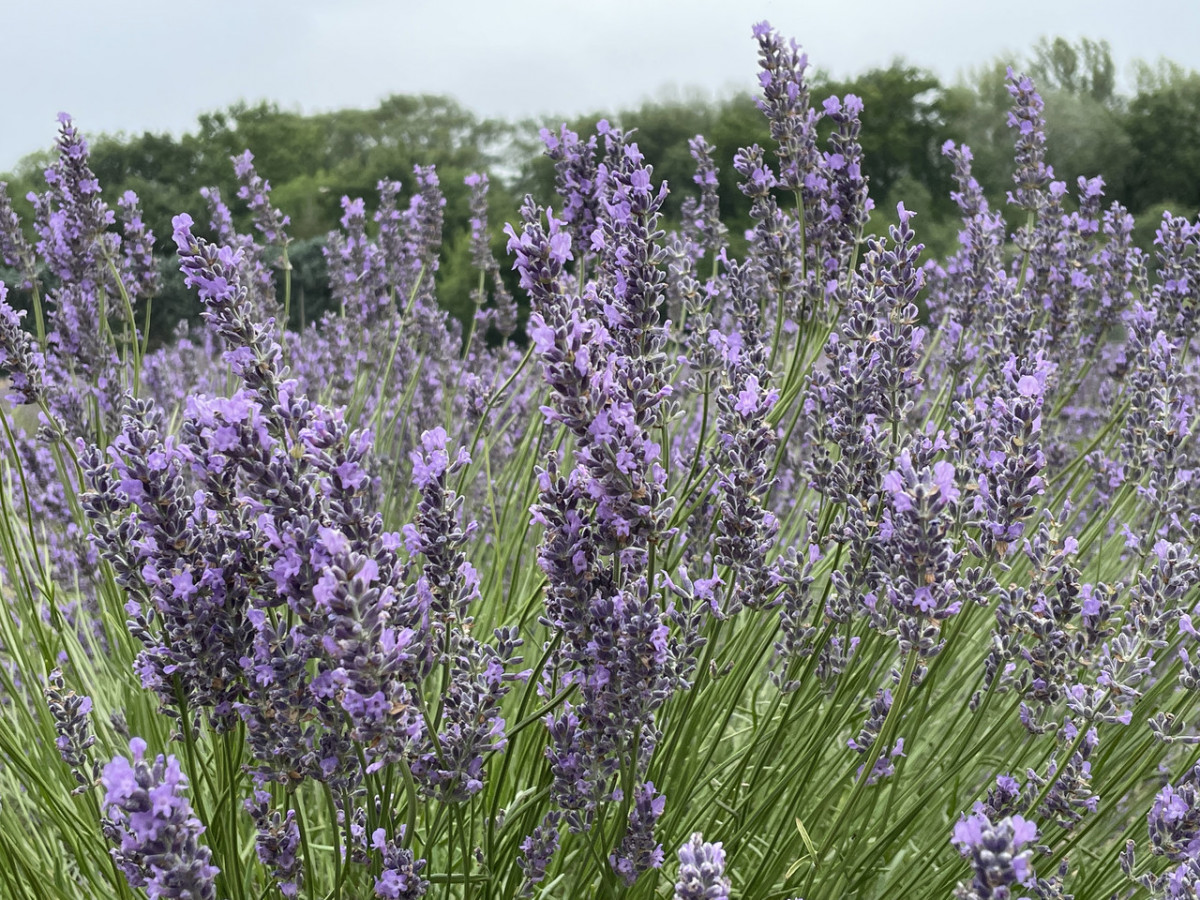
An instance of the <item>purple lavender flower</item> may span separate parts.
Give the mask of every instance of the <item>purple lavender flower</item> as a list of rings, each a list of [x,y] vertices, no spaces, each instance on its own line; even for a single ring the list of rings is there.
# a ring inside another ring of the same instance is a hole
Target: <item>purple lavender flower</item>
[[[1092,769],[1090,758],[1100,743],[1095,727],[1088,727],[1080,734],[1081,729],[1070,718],[1056,736],[1061,742],[1075,742],[1077,737],[1082,739],[1064,763],[1052,756],[1044,776],[1030,769],[1027,773],[1031,782],[1046,794],[1037,809],[1038,813],[1063,828],[1071,828],[1089,813],[1095,813],[1098,808],[1099,798],[1092,787]]]
[[[233,725],[233,703],[242,698],[241,657],[248,651],[249,635],[242,613],[247,602],[246,576],[256,557],[230,553],[238,537],[213,526],[203,494],[193,494],[185,477],[193,455],[165,433],[167,427],[160,414],[148,401],[132,401],[107,460],[99,448],[80,444],[80,457],[89,491],[82,497],[85,510],[94,523],[94,539],[103,557],[112,564],[118,581],[129,593],[130,628],[144,645],[135,665],[144,687],[157,693],[162,709],[176,710],[181,700],[209,710],[215,726],[222,730]],[[123,514],[131,503],[135,512]]]
[[[725,874],[725,853],[721,842],[707,843],[698,831],[679,848],[678,854],[680,863],[678,879],[675,885],[675,900],[730,900],[731,881]]]
[[[62,114],[56,159],[45,171],[46,191],[27,195],[33,204],[37,254],[58,284],[46,295],[45,367],[53,389],[49,404],[54,418],[69,435],[103,435],[113,428],[120,404],[120,392],[128,377],[115,352],[113,335],[108,326],[107,311],[123,312],[114,301],[118,294],[112,268],[119,264],[117,249],[121,238],[109,228],[116,218],[101,197],[99,184],[91,168],[87,145],[67,116]]]
[[[849,270],[875,202],[868,197],[867,178],[863,171],[863,150],[859,140],[863,101],[854,94],[848,94],[840,100],[834,95],[823,102],[825,118],[833,122],[834,129],[829,138],[830,150],[822,153],[823,169],[828,172],[829,189],[823,201],[825,220],[814,232],[824,237],[825,246],[819,251],[827,255],[822,262],[826,277]],[[816,184],[816,179],[810,179],[810,184]]]
[[[531,307],[535,313],[542,313],[560,302],[559,298],[566,294],[565,273],[566,263],[573,259],[573,241],[571,233],[564,227],[565,222],[554,217],[552,211],[546,212],[547,226],[541,226],[542,209],[535,204],[531,196],[527,196],[521,208],[522,226],[519,235],[511,224],[505,225],[505,232],[509,237],[506,250],[515,257],[513,267],[520,274],[520,286],[530,294]],[[531,321],[531,337],[537,338]]]
[[[100,774],[98,762],[88,765],[89,750],[96,742],[87,718],[92,709],[92,700],[66,688],[61,670],[55,669],[49,674],[44,694],[47,705],[55,724],[56,745],[63,760],[69,767],[78,786],[73,790],[73,794],[83,793],[97,783]]]
[[[563,123],[557,136],[545,128],[540,133],[547,154],[555,163],[557,192],[562,202],[562,218],[569,228],[573,243],[584,255],[590,245],[591,236],[597,226],[599,208],[598,189],[601,177],[597,167],[597,137],[592,135],[585,143]]]
[[[384,829],[377,829],[371,836],[371,846],[382,855],[381,874],[375,879],[374,888],[375,896],[384,900],[416,900],[425,895],[430,883],[419,876],[426,865],[425,859],[415,859],[413,852],[402,845],[403,829],[396,839],[388,840]]]
[[[544,373],[559,401],[546,411],[549,418],[567,424],[580,437],[579,460],[591,477],[586,489],[596,503],[599,536],[607,552],[625,552],[634,570],[643,565],[651,536],[661,528],[668,510],[664,495],[665,471],[659,460],[661,449],[651,435],[663,415],[663,403],[668,395],[665,331],[658,317],[664,289],[657,263],[662,259],[650,242],[663,196],[650,190],[648,170],[641,166],[641,154],[631,145],[617,155],[617,170],[606,171],[609,190],[602,226],[594,232],[603,287],[596,285],[582,298],[569,294],[562,269],[571,254],[570,237],[551,216],[548,233],[540,224],[538,209],[528,200],[523,209],[526,220],[520,236],[509,226],[509,248],[517,257],[514,265],[532,298],[531,337],[544,359]],[[602,306],[606,325],[597,321],[592,312]],[[622,139],[610,136],[614,148]]]
[[[1154,518],[1167,526],[1171,533],[1189,532],[1180,487],[1191,478],[1191,461],[1185,449],[1192,440],[1192,409],[1194,402],[1187,389],[1179,352],[1163,330],[1157,330],[1153,312],[1137,301],[1124,317],[1128,333],[1128,354],[1133,359],[1124,384],[1129,406],[1121,432],[1120,460],[1127,478],[1136,481],[1145,478]],[[1147,545],[1159,536],[1147,535]]]
[[[268,243],[284,247],[289,243],[290,239],[284,230],[290,222],[290,218],[271,205],[270,192],[270,184],[258,174],[253,163],[254,155],[247,149],[239,156],[230,157],[239,183],[238,197],[247,203],[253,216],[255,227],[261,232]]]
[[[322,560],[311,595],[315,604],[313,630],[323,634],[321,645],[329,665],[324,676],[311,687],[314,692],[331,694],[351,723],[350,738],[364,746],[368,774],[402,758],[416,746],[425,733],[424,722],[408,682],[428,666],[428,650],[422,639],[425,635],[391,622],[390,610],[403,608],[404,600],[397,596],[396,586],[383,578],[378,562],[354,550],[342,531],[318,526],[319,543],[309,552]]]
[[[1008,202],[1035,213],[1046,203],[1044,190],[1053,177],[1053,169],[1045,163],[1045,123],[1043,115],[1044,104],[1030,77],[1016,74],[1010,66],[1007,70],[1007,88],[1015,103],[1008,115],[1008,126],[1016,131],[1016,170],[1013,177],[1017,190],[1008,194]]]
[[[1176,864],[1160,874],[1149,872],[1134,877],[1134,843],[1131,839],[1121,857],[1121,865],[1126,874],[1151,891],[1154,896],[1176,898],[1193,897],[1200,886],[1200,780],[1200,771],[1193,766],[1177,783],[1165,785],[1157,794],[1147,816],[1147,821],[1152,853]]]
[[[586,516],[592,507],[585,489],[590,476],[581,468],[562,478],[552,457],[539,477],[542,498],[533,515],[546,529],[539,560],[550,581],[546,593],[547,624],[552,624],[564,638],[558,653],[563,685],[578,685],[578,700],[564,702],[561,712],[547,717],[551,738],[547,753],[555,779],[551,794],[572,831],[590,830],[597,808],[611,792],[611,782],[623,764],[643,771],[659,737],[653,725],[653,714],[665,700],[674,681],[668,632],[656,597],[649,592],[644,578],[636,579],[627,591],[619,588],[608,557],[596,542],[594,526]],[[534,849],[552,847],[545,834],[530,849],[529,873],[545,871]]]
[[[414,174],[417,190],[412,196],[407,209],[401,216],[404,227],[403,255],[409,274],[400,291],[400,296],[405,298],[414,297],[417,321],[430,328],[442,321],[434,290],[434,276],[438,270],[442,239],[444,208],[446,204],[435,167],[414,166]]]
[[[771,292],[770,304],[774,311],[777,326],[786,327],[786,321],[798,321],[804,317],[803,259],[798,248],[801,242],[800,225],[791,217],[782,211],[772,192],[778,183],[775,173],[765,159],[764,151],[756,144],[738,151],[734,158],[734,167],[743,180],[739,187],[743,194],[751,198],[750,217],[755,222],[751,250],[753,264],[763,272],[762,284]]]
[[[1033,798],[1028,785],[1024,787],[1011,775],[1000,775],[996,777],[993,787],[989,787],[986,799],[982,804],[977,804],[974,811],[986,815],[989,820],[998,821],[1010,816],[1024,803],[1028,803]]]
[[[407,294],[402,287],[411,283],[410,261],[405,244],[403,214],[398,207],[398,199],[403,186],[399,181],[380,180],[376,186],[379,196],[379,205],[373,217],[379,228],[377,240],[386,270],[384,281],[394,293],[393,300],[398,297],[407,301]]]
[[[301,841],[295,810],[288,810],[285,817],[271,807],[271,797],[269,793],[256,790],[253,798],[244,801],[244,807],[254,820],[257,832],[255,844],[258,860],[267,868],[283,896],[287,898],[297,897],[303,884],[303,866],[298,854]]]
[[[598,413],[589,430],[589,443],[579,451],[581,462],[595,475],[591,490],[596,501],[601,541],[615,550],[626,551],[627,561],[639,569],[655,533],[662,530],[671,502],[664,496],[666,472],[660,462],[661,448],[652,436],[665,417],[671,367],[664,351],[667,337],[660,310],[665,296],[665,276],[659,268],[665,256],[655,243],[660,209],[666,197],[666,185],[655,191],[651,183],[652,172],[635,144],[626,142],[626,136],[610,129],[605,134],[607,158],[600,168],[603,178],[602,213],[591,243],[598,253],[596,306],[602,311],[612,344],[611,405]]]
[[[464,177],[464,184],[471,189],[470,206],[471,217],[469,221],[472,263],[477,269],[486,270],[490,268],[494,259],[491,252],[488,232],[487,209],[487,200],[489,185],[489,180],[486,174],[473,173]]]
[[[1158,792],[1147,818],[1153,854],[1163,856],[1176,863],[1187,859],[1200,860],[1200,772],[1193,768],[1175,785],[1168,784]]]
[[[713,158],[716,148],[709,144],[702,135],[696,135],[688,143],[690,153],[697,166],[692,179],[699,189],[699,197],[689,196],[683,200],[681,211],[683,234],[695,247],[698,254],[707,255],[715,261],[724,251],[727,228],[721,220],[718,195],[718,171]]]
[[[258,244],[252,234],[241,234],[235,230],[231,211],[224,201],[218,187],[203,187],[199,191],[209,211],[209,226],[216,244],[240,251],[239,268],[241,281],[247,290],[251,308],[255,311],[256,320],[264,321],[277,315],[281,307],[275,295],[275,279],[266,258],[267,245]]]
[[[480,283],[472,292],[472,298],[477,308],[477,316],[484,325],[490,321],[505,339],[512,334],[517,325],[517,309],[512,297],[500,276],[500,267],[492,252],[488,227],[488,196],[489,182],[487,174],[471,174],[465,177],[464,182],[471,190],[470,206],[471,210],[470,227],[473,265],[480,271]],[[482,308],[487,301],[486,280],[490,275],[495,305],[493,309],[484,312]]]
[[[792,668],[797,661],[811,655],[819,649],[822,654],[818,674],[824,683],[831,683],[847,666],[861,641],[855,636],[846,641],[839,637],[834,638],[822,647],[816,647],[817,628],[812,616],[817,599],[813,595],[814,567],[821,557],[819,548],[808,538],[799,543],[807,549],[789,548],[775,563],[775,579],[779,584],[779,606],[780,638],[775,645],[771,677],[781,691],[791,692],[801,687]],[[814,530],[810,521],[808,535]]]
[[[218,187],[202,187],[199,192],[209,209],[209,226],[217,243],[224,244],[233,244],[237,236],[233,222],[232,213],[223,199]]]
[[[1197,319],[1200,315],[1200,305],[1196,298],[1196,288],[1200,283],[1200,266],[1197,262],[1197,250],[1200,246],[1200,224],[1190,222],[1185,218],[1164,213],[1163,220],[1155,235],[1155,242],[1160,282],[1154,286],[1155,305],[1160,317],[1160,326],[1177,342],[1184,343],[1194,332]]]
[[[1001,215],[992,211],[982,188],[972,174],[971,163],[974,157],[968,145],[957,146],[950,140],[942,146],[942,154],[953,161],[955,188],[950,194],[962,214],[962,228],[958,235],[959,251],[944,262],[940,277],[931,284],[930,306],[948,316],[953,339],[951,365],[956,368],[967,365],[971,349],[964,335],[987,310],[988,300],[995,274],[1003,266],[1004,221]]]
[[[1005,900],[1010,897],[1013,886],[1032,887],[1036,881],[1030,861],[1033,849],[1029,846],[1037,839],[1038,831],[1036,825],[1020,816],[1006,817],[994,823],[981,811],[961,819],[954,827],[951,841],[963,856],[970,859],[974,868],[974,877],[965,896],[975,900]]]
[[[523,661],[514,652],[521,642],[515,629],[497,629],[495,647],[465,638],[459,639],[457,652],[450,666],[450,685],[443,696],[443,726],[433,747],[425,750],[412,765],[413,774],[432,795],[455,801],[465,800],[482,789],[485,755],[503,750],[507,745],[505,721],[500,712],[500,702],[507,693],[511,682],[528,676],[509,671]]]
[[[496,647],[486,646],[471,636],[470,605],[479,598],[478,576],[462,549],[475,525],[460,526],[455,519],[461,500],[446,487],[447,480],[471,461],[463,447],[450,459],[445,429],[437,428],[422,435],[422,450],[413,452],[413,479],[422,496],[414,523],[404,529],[409,552],[423,555],[426,561],[416,587],[426,625],[430,661],[445,666],[450,678],[443,688],[443,726],[436,739],[430,738],[418,752],[412,771],[425,790],[443,799],[464,800],[483,788],[482,771],[485,754],[503,749],[507,743],[499,704],[518,676],[508,670],[522,661],[515,653],[521,642],[516,628],[495,630]]]
[[[279,385],[278,366],[280,348],[272,339],[272,323],[255,321],[247,301],[248,292],[240,276],[241,252],[226,246],[217,246],[193,235],[190,215],[182,214],[173,218],[174,239],[179,251],[181,267],[188,285],[195,288],[206,305],[203,315],[208,323],[231,346],[223,354],[236,374],[271,407],[278,402]]]
[[[475,528],[474,522],[461,526],[454,516],[461,501],[447,486],[447,481],[471,462],[465,448],[459,447],[452,460],[448,447],[449,438],[445,430],[439,427],[421,434],[421,449],[412,451],[413,482],[422,495],[414,523],[404,528],[406,542],[409,553],[425,555],[426,563],[421,575],[430,600],[428,613],[438,642],[456,625],[465,619],[468,606],[478,597],[478,575],[466,560],[463,548]]]
[[[876,627],[893,628],[885,621],[890,612],[879,602],[879,570],[893,570],[904,557],[892,541],[896,531],[878,534],[890,492],[885,489],[884,478],[906,448],[914,469],[932,466],[945,441],[933,434],[917,447],[900,437],[921,382],[917,372],[924,333],[914,301],[923,283],[923,273],[916,263],[921,248],[910,225],[911,215],[901,204],[898,208],[899,224],[891,227],[892,248],[879,239],[869,238],[866,259],[851,281],[836,288],[835,295],[845,309],[842,326],[828,338],[824,351],[830,365],[814,368],[809,377],[802,408],[813,439],[804,463],[813,489],[841,506],[833,520],[824,527],[845,548],[845,562],[831,574],[833,590],[823,612],[836,621],[845,621],[864,608],[878,616]],[[902,641],[931,653],[936,646],[937,627],[905,614]],[[912,607],[928,606],[929,597],[918,582],[904,589],[913,596]],[[931,490],[925,495],[939,505],[946,499],[941,489]]]
[[[887,688],[878,690],[869,708],[867,719],[856,737],[848,740],[847,747],[861,754],[867,753],[876,739],[891,709],[893,702],[893,696],[891,691]]]
[[[323,252],[328,266],[332,296],[338,302],[342,315],[351,317],[365,329],[377,327],[385,312],[393,307],[393,302],[383,287],[380,270],[382,266],[377,247],[367,238],[365,204],[363,200],[343,197],[341,202],[344,213],[340,221],[345,233],[331,232]]]
[[[656,793],[653,783],[647,781],[636,789],[626,831],[619,849],[608,857],[610,864],[628,885],[634,884],[641,873],[651,868],[661,868],[664,858],[662,846],[654,839],[654,828],[665,807],[666,797]]]
[[[1053,365],[1039,355],[1023,361],[1011,356],[1003,368],[1004,387],[993,395],[989,404],[981,399],[977,405],[989,415],[978,441],[977,457],[971,462],[978,473],[973,509],[980,527],[979,545],[983,548],[980,555],[994,553],[1002,557],[1025,532],[1028,522],[1035,514],[1034,500],[1045,488],[1041,473],[1047,464],[1040,438],[1046,380],[1054,370]]]
[[[555,776],[554,796],[568,814],[567,821],[574,830],[586,830],[609,781],[622,763],[645,766],[659,737],[653,726],[653,715],[666,699],[670,690],[668,634],[655,598],[649,595],[643,579],[627,591],[610,598],[599,593],[582,595],[588,606],[576,612],[581,620],[564,630],[566,634],[583,636],[584,644],[565,648],[564,661],[572,666],[563,676],[564,684],[579,684],[579,703],[565,702],[561,713],[549,719],[553,745],[547,750]],[[637,759],[628,759],[635,742],[639,751]]]
[[[847,746],[862,756],[869,754],[878,738],[893,704],[893,695],[889,689],[878,690],[869,708],[868,715],[857,736],[848,740]],[[904,756],[904,738],[897,739],[891,749],[884,747],[878,755],[866,780],[866,785],[872,785],[895,774],[894,759]],[[858,768],[856,776],[861,778],[865,763]]]
[[[0,365],[8,374],[12,391],[9,402],[17,404],[40,403],[46,401],[45,370],[45,356],[34,348],[34,340],[22,326],[21,320],[25,315],[24,311],[16,311],[8,303],[6,285],[0,281]]]
[[[807,54],[801,53],[795,41],[787,43],[766,21],[754,26],[753,33],[759,45],[759,82],[764,96],[757,103],[769,120],[772,137],[779,146],[780,180],[784,186],[800,194],[804,186],[806,175],[816,167],[818,155],[815,146],[817,113],[810,107],[808,87],[804,78],[808,65]]]
[[[469,603],[478,595],[478,578],[460,550],[472,532],[455,521],[459,502],[445,485],[469,460],[463,453],[450,460],[445,430],[429,432],[414,459],[414,478],[423,496],[416,522],[405,532],[412,552],[426,556],[419,578],[396,558],[400,535],[385,534],[370,502],[374,488],[368,466],[369,434],[349,432],[342,414],[311,404],[279,367],[279,349],[251,308],[239,251],[193,238],[189,219],[175,222],[184,271],[205,302],[208,322],[226,343],[226,357],[247,387],[228,399],[190,398],[179,446],[163,438],[147,406],[138,407],[116,443],[119,452],[107,463],[94,450],[84,454],[90,484],[89,514],[108,520],[132,500],[137,511],[126,523],[98,521],[96,531],[125,586],[156,614],[135,619],[135,631],[147,645],[139,671],[165,702],[209,709],[218,728],[238,716],[245,725],[257,779],[288,783],[311,777],[343,788],[384,766],[402,761],[417,773],[422,789],[445,799],[464,799],[482,787],[483,758],[505,746],[499,703],[515,676],[506,668],[518,663],[516,634],[502,629],[491,646],[470,637]],[[441,733],[427,735],[420,683],[441,662],[452,679],[436,717]],[[189,473],[201,489],[188,497],[183,478]],[[139,546],[130,538],[141,532],[156,538]],[[352,740],[365,748],[361,757],[352,751]]]
[[[38,236],[36,247],[52,273],[66,284],[76,285],[88,294],[102,287],[98,277],[107,281],[107,273],[97,276],[102,270],[98,263],[115,247],[116,235],[106,231],[116,218],[101,197],[100,185],[90,167],[88,146],[67,114],[61,112],[56,161],[45,171],[47,191],[40,195],[30,193],[28,198],[35,208],[35,230]]]
[[[116,845],[111,853],[132,887],[145,887],[149,897],[176,900],[216,900],[215,878],[219,871],[211,862],[211,852],[198,841],[205,828],[195,816],[184,793],[188,783],[175,757],[158,756],[152,765],[144,759],[146,743],[137,737],[129,743],[133,761],[120,755],[104,767],[101,780],[106,792],[102,803],[103,829],[107,838]]]
[[[524,897],[531,895],[536,885],[544,880],[552,857],[557,851],[560,839],[559,828],[561,813],[552,809],[530,835],[524,838],[520,846],[521,854],[517,862],[524,875],[523,883],[518,895]]]
[[[901,652],[917,647],[924,657],[937,653],[942,645],[938,623],[958,613],[961,608],[956,576],[961,559],[950,538],[959,496],[953,465],[943,460],[917,471],[907,450],[897,460],[897,468],[884,476],[882,485],[890,500],[890,509],[886,510],[880,532],[883,543],[880,554],[883,558],[880,593],[898,615],[897,629]]]
[[[778,399],[778,391],[771,387],[767,360],[769,352],[763,341],[758,302],[753,293],[755,273],[729,261],[727,271],[731,309],[738,331],[725,344],[725,376],[717,390],[718,422],[718,509],[715,563],[731,568],[734,575],[730,596],[738,598],[725,614],[733,614],[743,603],[753,608],[765,605],[772,590],[773,573],[767,561],[779,525],[765,504],[772,487],[770,465],[777,438],[767,418]]]
[[[1032,709],[1025,722],[1034,730],[1042,729],[1043,711],[1058,713],[1056,705],[1070,689],[1078,688],[1088,642],[1072,639],[1074,617],[1084,611],[1094,587],[1080,584],[1080,572],[1072,563],[1078,545],[1074,537],[1058,542],[1052,539],[1049,525],[1044,521],[1025,543],[1025,553],[1034,574],[1028,587],[1003,594],[996,610],[997,628],[992,637],[993,648],[986,665],[985,686],[990,688],[992,681],[999,677],[1002,691],[1012,683]]]
[[[133,191],[126,191],[118,201],[123,224],[122,243],[122,282],[132,303],[154,297],[160,289],[160,279],[153,252],[155,237],[143,220],[139,199]]]

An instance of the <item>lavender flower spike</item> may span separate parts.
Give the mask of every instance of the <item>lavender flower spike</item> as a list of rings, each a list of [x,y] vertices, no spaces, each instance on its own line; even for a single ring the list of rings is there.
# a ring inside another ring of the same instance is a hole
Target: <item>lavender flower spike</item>
[[[159,755],[151,765],[144,758],[146,743],[138,737],[129,742],[133,760],[118,756],[104,768],[101,780],[106,792],[102,807],[104,834],[116,846],[111,852],[132,887],[145,887],[151,900],[166,898],[173,900],[216,900],[215,876],[220,872],[212,863],[209,849],[200,845],[198,840],[205,828],[193,814],[189,801],[181,793],[188,783],[176,758]]]
[[[12,390],[8,400],[15,404],[37,403],[45,398],[44,372],[46,363],[43,354],[36,350],[31,336],[22,328],[21,321],[25,314],[24,310],[18,312],[7,302],[7,287],[0,281],[0,369],[8,373]]]
[[[759,81],[764,97],[755,101],[769,121],[772,138],[778,143],[779,170],[781,183],[791,191],[801,192],[805,185],[806,175],[817,167],[818,155],[815,144],[817,113],[811,108],[809,91],[805,77],[809,61],[794,40],[787,42],[765,21],[754,26],[753,33],[759,45]]]
[[[1009,885],[1033,886],[1037,880],[1030,864],[1032,849],[1029,845],[1037,838],[1038,830],[1035,824],[1018,815],[1004,818],[994,825],[984,812],[979,811],[960,820],[953,829],[952,842],[964,857],[970,857],[974,867],[974,879],[966,891],[960,890],[959,896],[973,900],[1005,900],[1011,896]]]
[[[707,253],[714,259],[720,255],[725,246],[728,227],[721,221],[718,194],[718,171],[714,162],[715,148],[707,142],[702,135],[697,135],[688,142],[690,154],[697,164],[693,180],[700,190],[699,198],[689,197],[684,199],[681,211],[684,233],[696,246],[699,253]]]
[[[1189,771],[1179,783],[1166,785],[1158,793],[1147,817],[1147,823],[1153,854],[1175,862],[1191,859],[1195,860],[1200,854],[1200,766]]]
[[[666,800],[665,796],[657,793],[653,782],[647,782],[636,788],[633,807],[630,811],[627,830],[618,850],[609,857],[610,864],[629,886],[634,884],[638,877],[649,868],[661,868],[663,861],[663,848],[655,839],[654,828],[664,809]]]
[[[256,851],[259,861],[269,869],[282,895],[286,898],[298,897],[303,881],[302,865],[298,853],[301,841],[295,810],[288,810],[285,817],[270,807],[271,796],[266,791],[256,790],[253,799],[244,800],[244,807],[254,820],[257,830]]]
[[[270,183],[258,174],[253,164],[253,154],[248,149],[240,156],[231,157],[239,183],[238,197],[247,202],[253,214],[255,226],[264,236],[268,243],[285,247],[290,241],[284,230],[290,222],[290,218],[271,205],[270,196]]]
[[[382,854],[382,870],[374,885],[375,896],[384,900],[417,900],[426,893],[429,883],[420,877],[420,872],[426,867],[426,860],[414,858],[412,851],[402,847],[403,829],[396,839],[388,841],[384,829],[375,829],[372,835],[372,847]]]
[[[1029,77],[1016,74],[1010,66],[1007,70],[1008,90],[1013,99],[1013,107],[1008,116],[1008,126],[1016,130],[1016,170],[1013,177],[1018,190],[1008,193],[1008,203],[1033,211],[1040,209],[1044,202],[1044,190],[1053,177],[1053,169],[1045,163],[1045,136],[1044,104]]]
[[[678,850],[680,865],[678,879],[675,885],[675,900],[730,900],[731,881],[725,874],[725,855],[722,843],[707,843],[698,831]]]
[[[34,254],[22,231],[20,220],[13,209],[7,191],[7,183],[0,180],[0,262],[16,269],[22,274],[24,288],[31,287],[36,274]]]
[[[242,252],[227,246],[217,246],[192,234],[193,219],[185,213],[172,218],[173,237],[178,249],[181,268],[188,286],[196,288],[206,307],[202,314],[218,334],[232,347],[224,352],[224,358],[249,387],[259,393],[270,409],[278,400],[278,363],[281,348],[271,338],[273,323],[253,321],[247,301],[247,290],[239,274]]]
[[[57,737],[56,744],[63,761],[67,763],[78,785],[71,794],[83,793],[95,784],[99,775],[99,766],[93,762],[90,772],[87,763],[88,751],[95,743],[96,739],[91,733],[88,716],[92,709],[92,700],[66,688],[61,670],[55,669],[50,673],[44,695],[51,715],[54,720]]]

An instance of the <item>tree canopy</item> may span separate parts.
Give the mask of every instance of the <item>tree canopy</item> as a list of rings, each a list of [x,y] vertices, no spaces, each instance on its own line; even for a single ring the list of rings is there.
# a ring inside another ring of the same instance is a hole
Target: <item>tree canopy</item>
[[[184,210],[206,221],[200,188],[215,185],[230,202],[238,190],[230,158],[250,149],[258,172],[272,183],[274,203],[289,214],[306,301],[294,314],[310,315],[323,307],[321,245],[342,214],[341,197],[366,197],[370,209],[380,179],[411,182],[414,165],[436,165],[445,196],[445,261],[439,275],[446,299],[458,316],[469,315],[468,193],[462,179],[471,172],[491,173],[491,224],[496,250],[502,249],[501,225],[514,219],[523,193],[550,198],[555,174],[537,132],[558,122],[512,122],[480,117],[449,97],[394,95],[372,109],[345,109],[306,115],[271,103],[239,104],[200,116],[194,130],[179,137],[157,133],[101,135],[92,139],[92,164],[110,205],[127,190],[136,191],[162,251],[169,251],[171,217]],[[1133,94],[1120,94],[1111,48],[1105,41],[1042,38],[1015,67],[1030,73],[1045,101],[1048,161],[1063,181],[1103,174],[1107,194],[1134,212],[1143,241],[1153,236],[1152,220],[1169,204],[1178,214],[1193,215],[1200,207],[1200,74],[1166,61],[1138,66]],[[1012,142],[1006,123],[1005,63],[996,61],[949,85],[913,63],[898,59],[844,80],[810,72],[814,104],[832,94],[862,98],[864,167],[880,216],[890,215],[899,199],[922,215],[918,231],[932,254],[948,251],[956,233],[949,166],[940,151],[947,138],[972,146],[976,176],[1001,210],[1012,171]],[[642,152],[673,191],[666,208],[668,220],[678,217],[682,200],[692,188],[692,163],[686,142],[701,133],[717,148],[720,200],[732,225],[749,225],[749,207],[731,163],[738,147],[772,144],[766,122],[749,94],[716,98],[686,95],[650,100],[634,108],[577,117],[568,124],[583,135],[603,116],[634,130]],[[28,220],[27,192],[42,190],[46,152],[25,158],[7,179],[15,208]],[[159,311],[158,334],[169,332],[175,318],[195,313],[182,289],[177,303]],[[249,214],[231,201],[238,227],[249,228]]]

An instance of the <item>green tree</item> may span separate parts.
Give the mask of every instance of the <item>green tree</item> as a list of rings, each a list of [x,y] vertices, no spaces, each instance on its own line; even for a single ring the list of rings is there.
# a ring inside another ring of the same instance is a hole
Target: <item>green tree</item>
[[[1051,39],[1043,37],[1035,44],[1027,72],[1044,91],[1058,91],[1077,96],[1086,96],[1102,106],[1119,106],[1119,99],[1116,93],[1116,67],[1108,41],[1083,38],[1074,44],[1061,37]]]
[[[1137,93],[1130,101],[1124,124],[1136,161],[1128,173],[1127,202],[1137,212],[1157,203],[1174,203],[1178,214],[1193,213],[1200,207],[1200,74],[1165,61],[1153,67],[1142,64],[1137,71]]]

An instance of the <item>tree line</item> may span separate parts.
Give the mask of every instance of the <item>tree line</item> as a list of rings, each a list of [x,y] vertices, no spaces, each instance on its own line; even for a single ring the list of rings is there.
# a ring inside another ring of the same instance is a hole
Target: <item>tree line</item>
[[[241,104],[200,116],[195,129],[187,134],[100,135],[92,140],[92,166],[111,205],[130,188],[138,194],[163,256],[164,274],[171,276],[170,218],[182,210],[206,220],[200,187],[216,186],[234,209],[238,227],[250,229],[247,212],[236,204],[237,186],[230,157],[250,149],[258,171],[272,183],[274,203],[291,216],[294,327],[317,318],[329,302],[321,249],[327,233],[338,226],[343,195],[367,198],[369,209],[381,178],[410,182],[413,165],[436,164],[447,201],[439,296],[451,312],[463,319],[471,313],[470,291],[476,280],[470,261],[467,173],[490,172],[492,183],[490,220],[497,254],[503,254],[502,223],[515,220],[521,197],[528,191],[544,201],[552,197],[554,174],[537,133],[542,125],[557,128],[557,121],[513,122],[481,117],[448,97],[395,95],[371,109],[348,109],[305,115],[269,103]],[[1080,176],[1104,175],[1107,195],[1136,215],[1138,243],[1148,247],[1164,207],[1191,217],[1200,207],[1200,74],[1167,61],[1135,64],[1132,93],[1120,91],[1110,46],[1104,41],[1042,39],[1024,59],[1012,62],[1033,77],[1045,101],[1048,163],[1070,185]],[[940,153],[946,139],[971,145],[976,176],[997,209],[1003,209],[1012,169],[1004,61],[995,61],[948,85],[920,66],[899,59],[841,81],[813,72],[810,89],[816,105],[829,94],[855,94],[863,99],[861,142],[880,231],[900,199],[919,214],[917,231],[933,256],[944,254],[958,233],[949,164]],[[636,141],[656,172],[674,188],[666,209],[670,220],[693,185],[687,139],[702,133],[717,149],[720,200],[730,222],[749,226],[749,203],[739,190],[731,159],[739,146],[772,146],[766,122],[749,93],[714,99],[698,95],[652,100],[630,109],[574,117],[567,124],[586,135],[601,116],[637,131]],[[196,315],[195,302],[178,278],[169,277],[155,308],[154,336],[165,337],[179,319]],[[6,179],[17,211],[27,222],[31,211],[24,194],[43,189],[42,174],[52,150],[26,157]]]

